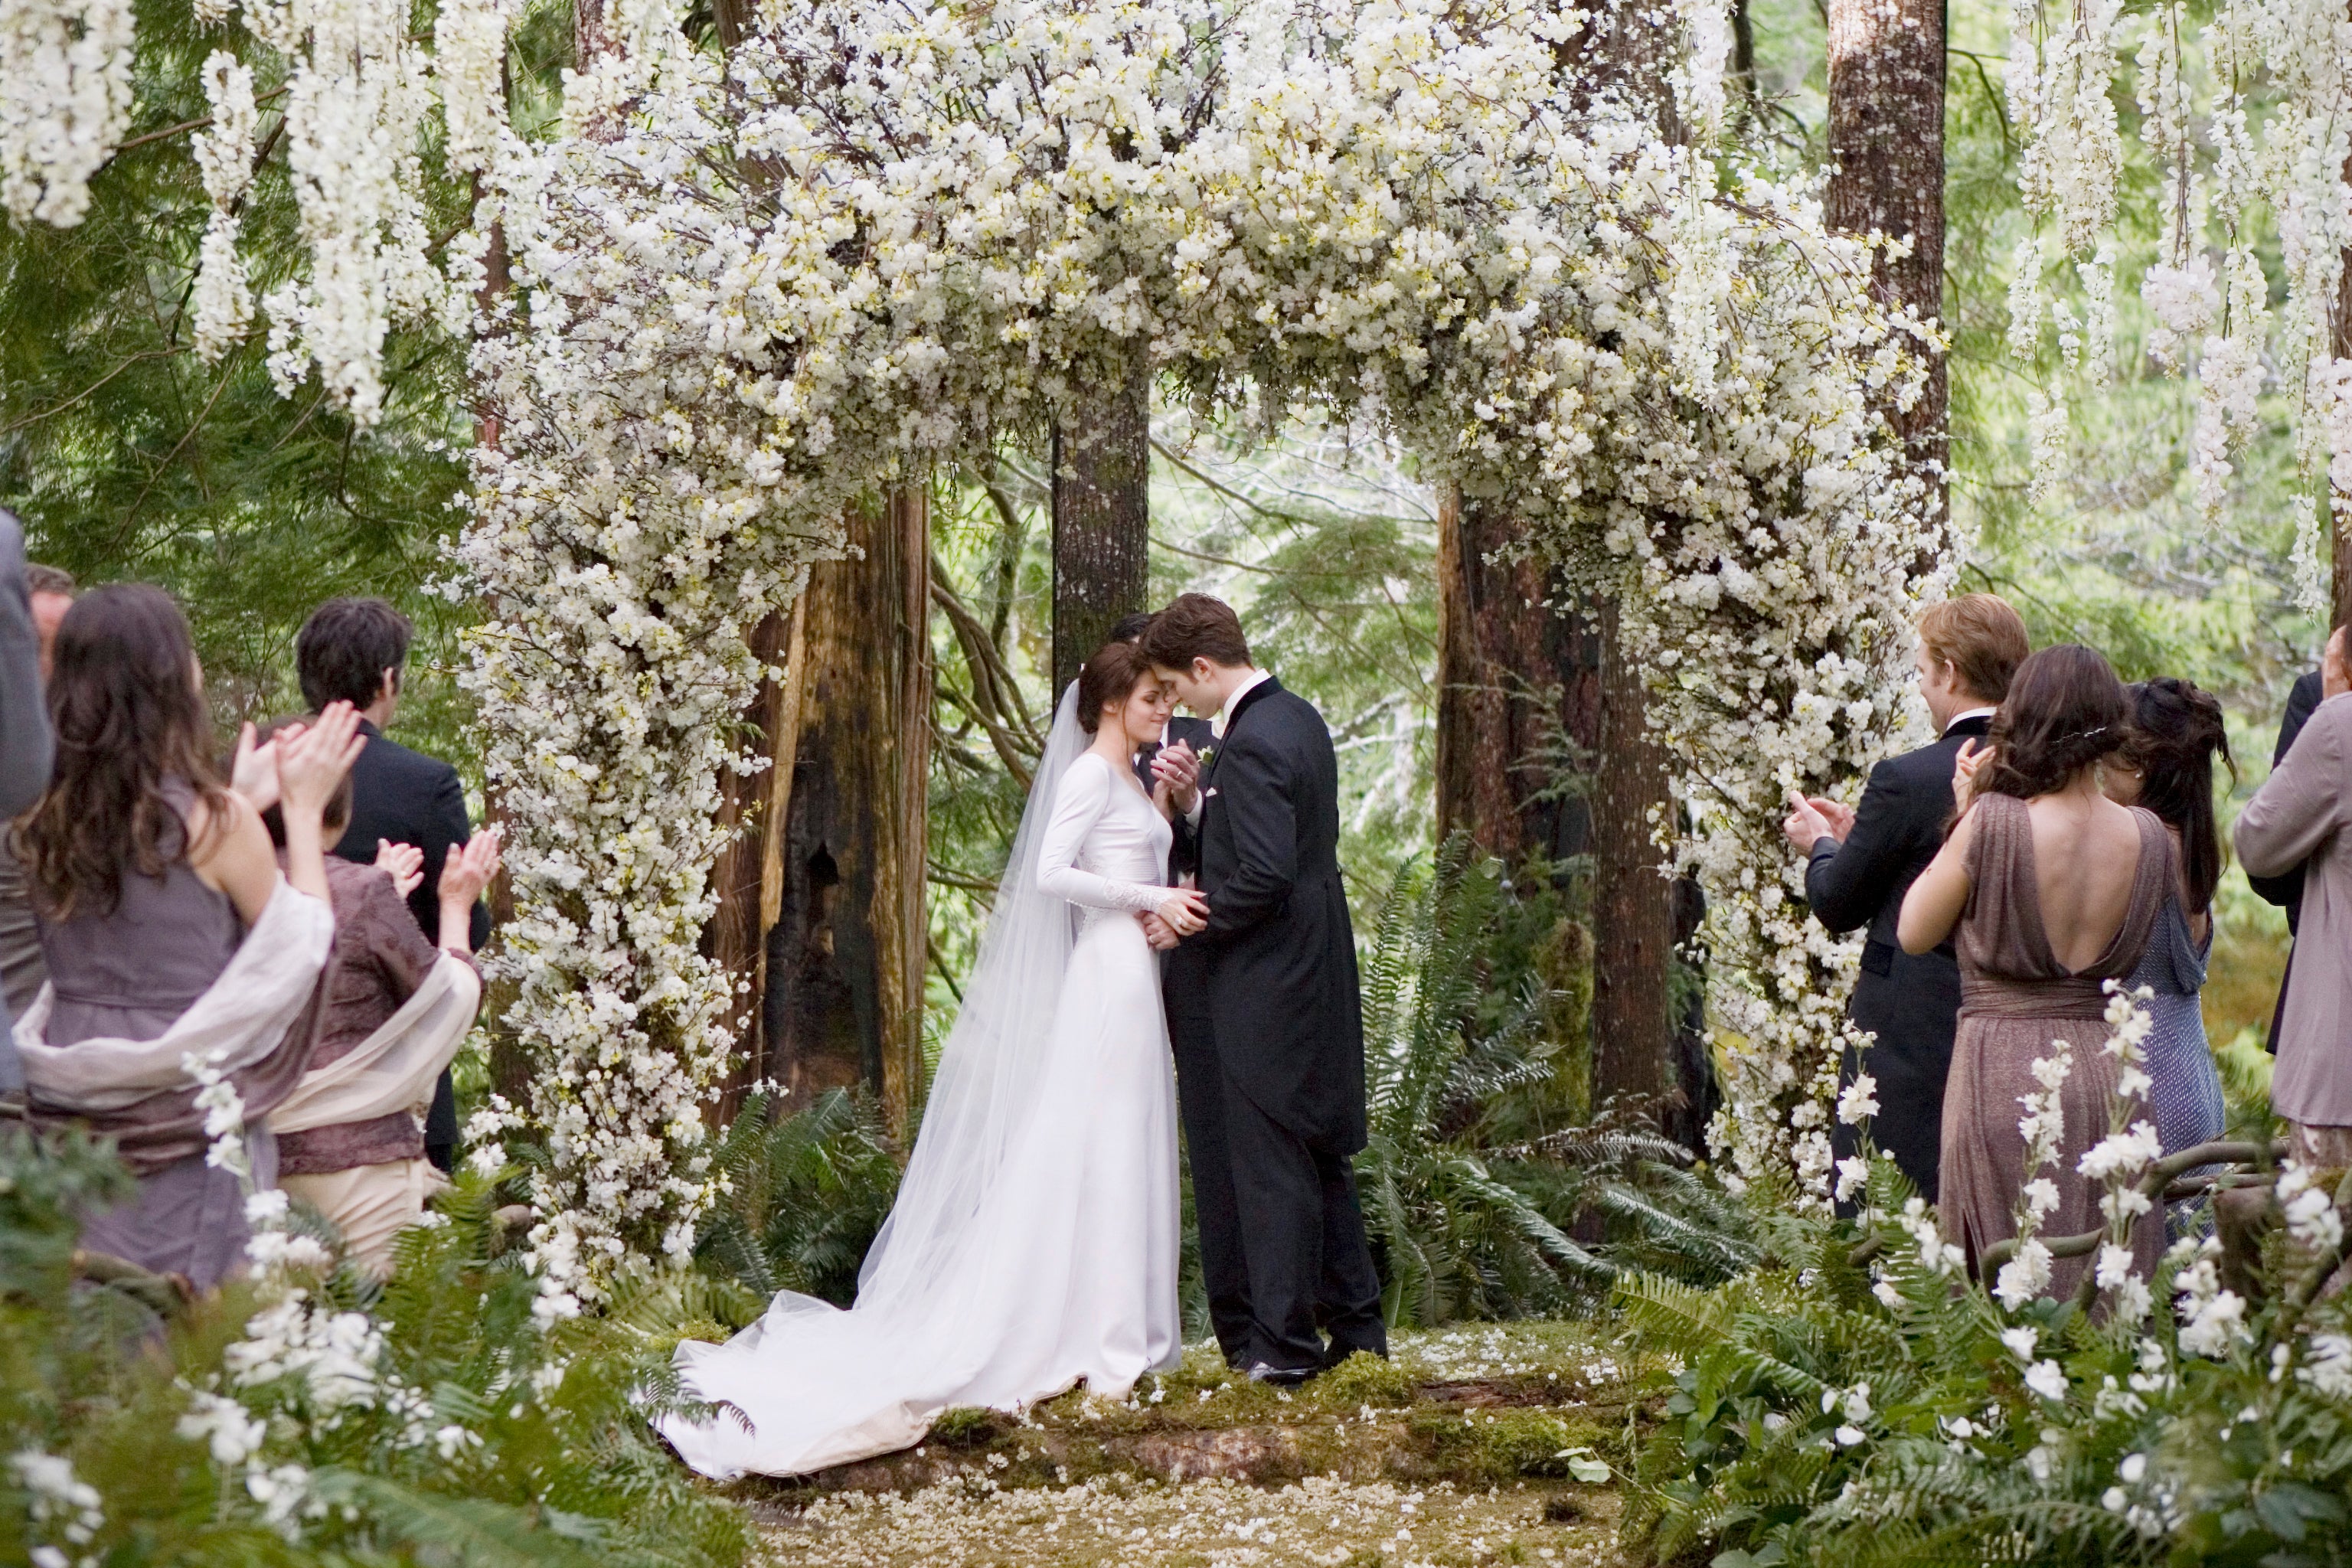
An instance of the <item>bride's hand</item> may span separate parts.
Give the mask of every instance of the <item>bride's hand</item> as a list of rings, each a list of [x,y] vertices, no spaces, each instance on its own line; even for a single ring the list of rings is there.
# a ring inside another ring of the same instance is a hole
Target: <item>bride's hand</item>
[[[1178,936],[1187,936],[1197,933],[1205,926],[1209,908],[1202,894],[1194,889],[1171,889],[1154,912]]]

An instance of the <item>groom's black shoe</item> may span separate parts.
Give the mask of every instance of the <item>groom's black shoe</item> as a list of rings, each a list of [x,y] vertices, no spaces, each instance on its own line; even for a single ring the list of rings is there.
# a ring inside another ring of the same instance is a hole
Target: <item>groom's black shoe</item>
[[[1246,1373],[1250,1381],[1280,1388],[1295,1388],[1302,1385],[1323,1369],[1318,1367],[1299,1369],[1279,1368],[1262,1362],[1252,1365]]]

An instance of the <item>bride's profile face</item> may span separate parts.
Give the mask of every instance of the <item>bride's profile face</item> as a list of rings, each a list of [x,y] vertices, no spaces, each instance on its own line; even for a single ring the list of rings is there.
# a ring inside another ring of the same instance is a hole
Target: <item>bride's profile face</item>
[[[1118,722],[1131,748],[1158,741],[1172,713],[1173,700],[1165,683],[1148,674],[1129,694],[1118,710]]]

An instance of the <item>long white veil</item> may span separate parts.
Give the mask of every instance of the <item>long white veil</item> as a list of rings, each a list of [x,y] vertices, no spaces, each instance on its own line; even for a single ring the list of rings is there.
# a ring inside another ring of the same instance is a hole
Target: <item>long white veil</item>
[[[929,1284],[951,1279],[957,1251],[973,1241],[972,1226],[1038,1099],[1036,1089],[1076,930],[1075,907],[1036,887],[1040,847],[1065,773],[1088,744],[1076,721],[1076,684],[1073,681],[1059,703],[959,1012],[945,1042],[916,1144],[894,1208],[861,1268],[857,1310],[895,1310],[916,1303]]]
[[[865,1260],[856,1305],[845,1312],[819,1299],[786,1290],[776,1295],[761,1320],[723,1345],[681,1343],[676,1360],[689,1396],[735,1405],[743,1421],[657,1416],[657,1423],[686,1460],[709,1476],[802,1473],[912,1445],[1000,1349],[1007,1328],[1007,1286],[989,1263],[1018,1248],[1036,1223],[1011,1186],[1024,1168],[1034,1183],[1035,1121],[1076,931],[1076,910],[1036,886],[1041,850],[1066,770],[1085,751],[1073,684],[1061,700],[959,1014],[947,1037],[923,1121],[892,1213]]]

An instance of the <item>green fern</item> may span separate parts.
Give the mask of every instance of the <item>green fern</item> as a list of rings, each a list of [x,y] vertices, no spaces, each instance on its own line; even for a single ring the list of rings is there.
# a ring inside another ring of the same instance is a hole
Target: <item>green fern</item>
[[[1497,861],[1478,856],[1466,837],[1455,836],[1428,862],[1404,867],[1381,905],[1362,965],[1370,1122],[1368,1146],[1358,1159],[1360,1191],[1385,1281],[1384,1310],[1398,1324],[1559,1311],[1595,1303],[1627,1267],[1678,1271],[1696,1279],[1724,1279],[1757,1261],[1743,1205],[1688,1169],[1692,1153],[1639,1124],[1569,1121],[1561,1079],[1580,1077],[1582,1012],[1564,1006],[1530,953],[1531,931],[1549,939],[1562,921],[1542,878],[1514,889]]]

